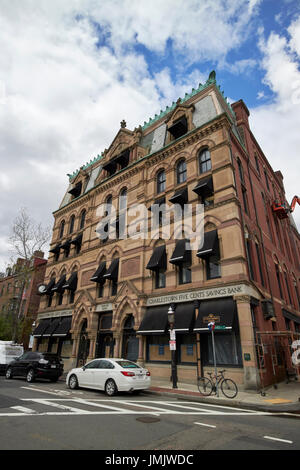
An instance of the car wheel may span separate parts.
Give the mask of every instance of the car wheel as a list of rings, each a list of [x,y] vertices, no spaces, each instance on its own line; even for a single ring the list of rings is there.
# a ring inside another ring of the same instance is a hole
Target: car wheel
[[[9,367],[6,372],[6,379],[12,379],[13,377],[12,369],[13,368]]]
[[[35,378],[35,374],[33,369],[32,368],[28,370],[26,378],[27,382],[30,383],[34,382]]]
[[[105,394],[109,396],[112,396],[116,394],[117,392],[117,388],[116,384],[113,379],[108,379],[105,385]]]
[[[69,379],[68,384],[69,388],[73,390],[78,388],[78,381],[76,375],[71,375]]]

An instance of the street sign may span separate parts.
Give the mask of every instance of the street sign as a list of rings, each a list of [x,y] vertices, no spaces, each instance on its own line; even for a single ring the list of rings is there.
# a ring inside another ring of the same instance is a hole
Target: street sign
[[[176,332],[173,328],[171,331],[170,329],[170,340],[175,341],[176,339]]]
[[[172,340],[169,341],[169,346],[171,351],[175,351],[176,349],[176,341]]]
[[[225,330],[226,328],[226,326],[224,325],[217,325],[219,326],[215,326],[215,330]]]

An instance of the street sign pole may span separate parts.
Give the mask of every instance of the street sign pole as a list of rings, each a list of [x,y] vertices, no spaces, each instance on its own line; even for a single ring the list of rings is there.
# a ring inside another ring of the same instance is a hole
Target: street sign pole
[[[214,337],[215,321],[214,323],[213,321],[208,324],[208,327],[211,332],[213,353],[214,365],[216,381],[216,395],[218,398],[219,394],[218,390],[217,373],[216,357],[215,346]]]

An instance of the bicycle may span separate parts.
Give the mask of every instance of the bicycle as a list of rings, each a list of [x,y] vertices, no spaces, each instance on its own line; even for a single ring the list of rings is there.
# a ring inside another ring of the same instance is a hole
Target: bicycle
[[[227,398],[235,398],[238,392],[238,388],[234,381],[230,379],[224,377],[224,372],[227,370],[221,370],[217,376],[212,373],[207,373],[211,378],[205,377],[200,377],[198,380],[198,389],[200,393],[204,396],[210,396],[213,392],[217,393],[217,386]]]

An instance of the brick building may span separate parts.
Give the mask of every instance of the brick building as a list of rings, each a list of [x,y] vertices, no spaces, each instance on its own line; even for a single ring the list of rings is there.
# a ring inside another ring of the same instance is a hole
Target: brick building
[[[40,251],[35,251],[31,259],[27,261],[19,257],[16,263],[12,268],[8,268],[4,277],[0,278],[0,315],[10,318],[14,315],[20,320],[26,320],[26,326],[31,325],[36,319],[41,297],[38,293],[38,286],[44,282],[47,261],[44,257],[44,253]],[[23,331],[19,339],[23,344],[26,349],[28,346],[29,337],[27,331]]]
[[[176,356],[179,381],[195,381],[197,360],[196,335],[200,336],[200,355],[202,374],[211,369],[213,362],[211,339],[207,325],[212,318],[220,328],[215,335],[218,366],[226,368],[228,375],[246,388],[257,388],[260,382],[268,383],[282,378],[290,363],[290,342],[297,334],[300,325],[299,278],[300,238],[290,213],[280,220],[272,209],[275,201],[286,202],[281,172],[274,172],[249,127],[249,112],[242,100],[230,106],[219,89],[213,71],[205,83],[133,131],[127,129],[125,121],[108,149],[69,177],[69,186],[60,206],[54,213],[53,235],[38,317],[39,323],[34,333],[36,350],[58,351],[64,359],[66,370],[95,357],[123,356],[146,364],[154,377],[170,377],[170,358],[167,313],[171,304],[175,308]],[[165,204],[170,210],[170,238],[164,233],[166,218],[158,217],[157,236],[121,238],[120,234],[123,220],[133,215],[125,211],[134,204],[144,205],[147,214],[137,223],[139,235],[149,229],[155,206]],[[181,229],[178,235],[176,214],[171,209],[176,206],[191,206],[193,225],[201,206],[204,212],[204,238],[196,249],[189,250]],[[101,215],[108,216],[117,237],[99,240]],[[275,355],[266,353],[269,341],[276,350],[275,379],[269,362]],[[100,213],[99,208],[106,203],[112,203],[117,214]]]

